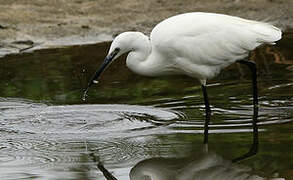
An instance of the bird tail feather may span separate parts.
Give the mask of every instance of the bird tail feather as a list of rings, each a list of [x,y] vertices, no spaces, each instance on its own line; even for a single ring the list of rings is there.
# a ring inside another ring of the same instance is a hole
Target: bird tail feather
[[[280,40],[282,36],[282,30],[270,24],[266,23],[258,23],[253,25],[252,30],[259,35],[257,39],[258,42],[261,43],[271,44],[275,44],[276,41]]]

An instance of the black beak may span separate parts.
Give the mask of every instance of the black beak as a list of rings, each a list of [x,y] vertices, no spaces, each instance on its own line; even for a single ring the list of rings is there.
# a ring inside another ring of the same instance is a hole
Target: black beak
[[[97,83],[96,79],[98,79],[98,78],[104,71],[109,65],[112,61],[115,56],[117,55],[120,50],[119,48],[116,48],[114,51],[107,56],[106,57],[100,67],[95,73],[91,80],[88,84],[88,85],[84,91],[84,100],[85,98],[85,97],[89,89],[93,84]]]

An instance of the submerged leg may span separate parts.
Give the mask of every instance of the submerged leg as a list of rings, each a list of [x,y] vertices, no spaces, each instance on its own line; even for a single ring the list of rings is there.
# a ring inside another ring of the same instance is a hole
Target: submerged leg
[[[204,142],[203,140],[204,148],[204,152],[206,152],[207,154],[208,150],[208,135],[210,118],[210,113],[206,113],[205,117],[204,132]]]
[[[247,65],[250,69],[252,73],[252,77],[253,91],[253,101],[254,109],[258,108],[258,97],[257,80],[257,70],[255,62],[248,60],[239,60],[241,61],[236,61],[242,64]]]
[[[236,158],[231,161],[234,162],[238,162],[251,157],[257,154],[258,152],[259,141],[258,136],[258,124],[257,126],[258,118],[258,110],[256,107],[254,110],[252,122],[253,124],[253,142],[248,152],[239,157]]]
[[[92,157],[94,162],[98,164],[97,165],[98,168],[103,174],[107,180],[116,180],[118,179],[114,177],[103,165],[98,159],[95,155],[94,153],[90,153],[89,156]]]

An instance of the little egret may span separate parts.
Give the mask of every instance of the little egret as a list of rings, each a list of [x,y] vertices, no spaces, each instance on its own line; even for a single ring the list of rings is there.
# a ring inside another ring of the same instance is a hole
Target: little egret
[[[249,51],[250,51],[263,44],[272,44],[281,39],[282,33],[280,29],[270,24],[241,18],[222,14],[196,12],[177,15],[164,20],[155,26],[149,37],[140,32],[125,32],[120,34],[113,40],[108,53],[104,61],[96,72],[86,88],[84,95],[84,99],[91,85],[97,82],[96,80],[106,68],[107,66],[124,53],[128,53],[126,61],[127,66],[135,73],[146,76],[156,76],[176,74],[183,74],[198,79],[201,84],[205,105],[206,115],[211,113],[206,87],[206,80],[214,77],[224,68],[235,62],[238,62],[246,65],[252,70],[253,94],[253,104],[256,108],[258,104],[256,64],[252,61],[248,60]]]

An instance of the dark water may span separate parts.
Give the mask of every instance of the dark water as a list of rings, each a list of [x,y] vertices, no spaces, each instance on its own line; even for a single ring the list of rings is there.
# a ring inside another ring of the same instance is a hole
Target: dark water
[[[103,74],[99,84],[93,87],[86,102],[81,101],[82,90],[106,54],[110,43],[38,51],[31,54],[12,55],[0,59],[0,179],[106,179],[97,167],[98,161],[118,179],[136,179],[142,179],[141,174],[160,180],[171,179],[177,180],[198,179],[257,179],[279,177],[289,180],[293,178],[293,38],[293,34],[287,33],[277,45],[259,48],[250,55],[256,61],[259,69],[259,96],[260,106],[258,116],[258,152],[238,162],[231,162],[249,151],[253,144],[251,92],[250,72],[246,67],[236,64],[229,67],[221,73],[219,77],[209,81],[208,91],[213,113],[210,121],[208,154],[203,143],[204,119],[204,109],[200,86],[196,80],[185,76],[153,78],[141,77],[130,72],[125,66],[125,60],[118,60]]]

